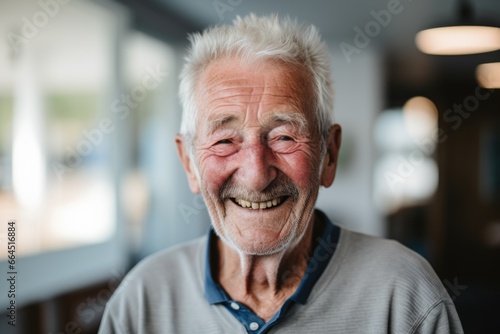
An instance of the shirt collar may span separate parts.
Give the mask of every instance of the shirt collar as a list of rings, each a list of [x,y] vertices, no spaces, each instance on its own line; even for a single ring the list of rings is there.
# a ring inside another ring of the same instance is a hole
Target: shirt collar
[[[306,271],[297,289],[289,299],[301,304],[305,304],[315,284],[319,279],[326,268],[336,249],[340,234],[340,228],[332,223],[324,213],[316,208],[315,213],[317,218],[314,224],[322,224],[324,228],[321,236],[311,258],[309,259]],[[205,297],[210,304],[214,304],[231,300],[224,290],[214,279],[211,271],[213,259],[212,254],[215,256],[216,248],[216,236],[214,231],[211,227],[209,231],[206,253],[205,272]]]

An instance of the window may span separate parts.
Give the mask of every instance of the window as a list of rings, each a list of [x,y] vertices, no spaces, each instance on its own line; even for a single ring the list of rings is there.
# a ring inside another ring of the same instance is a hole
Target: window
[[[1,49],[6,51],[0,57],[0,89],[0,219],[2,226],[9,220],[16,219],[18,231],[18,256],[106,241],[113,235],[116,223],[110,147],[116,126],[110,113],[110,105],[113,83],[118,16],[102,7],[85,1],[64,3],[55,1],[52,6],[44,6],[40,3],[12,2],[0,12],[1,30],[3,36]],[[5,257],[5,252],[0,252],[0,257]]]

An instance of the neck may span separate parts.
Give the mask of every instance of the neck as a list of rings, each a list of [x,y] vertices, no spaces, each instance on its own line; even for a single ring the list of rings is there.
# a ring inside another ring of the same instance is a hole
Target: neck
[[[270,255],[260,256],[243,254],[234,250],[219,239],[217,243],[219,261],[217,275],[219,283],[233,299],[241,302],[249,307],[258,315],[267,322],[281,306],[296,290],[307,268],[308,260],[314,246],[314,241],[321,231],[314,227],[314,215],[301,240],[292,248]]]

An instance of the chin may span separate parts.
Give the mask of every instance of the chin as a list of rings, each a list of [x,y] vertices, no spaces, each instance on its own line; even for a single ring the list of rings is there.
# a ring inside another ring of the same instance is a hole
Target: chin
[[[295,231],[291,231],[285,236],[276,236],[275,234],[264,231],[253,230],[249,233],[244,234],[226,233],[223,235],[217,233],[222,240],[236,251],[242,254],[251,255],[264,256],[279,253],[287,249],[292,245],[294,245],[297,238]]]

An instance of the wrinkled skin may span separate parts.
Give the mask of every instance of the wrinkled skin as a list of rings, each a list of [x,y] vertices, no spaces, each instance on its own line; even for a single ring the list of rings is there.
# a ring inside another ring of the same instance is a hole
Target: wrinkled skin
[[[277,278],[281,263],[290,263],[290,256],[296,256],[298,261],[305,262],[310,248],[314,207],[320,185],[328,187],[332,184],[335,174],[337,157],[340,144],[340,127],[333,124],[326,142],[326,153],[321,155],[321,142],[316,119],[311,77],[305,69],[276,62],[262,62],[258,64],[246,64],[234,59],[225,58],[214,62],[207,66],[199,79],[196,91],[198,110],[194,143],[194,161],[190,160],[184,140],[180,135],[176,139],[181,160],[186,171],[191,189],[195,193],[202,193],[211,217],[213,227],[223,243],[219,245],[221,260],[240,268],[241,279],[246,283],[244,291],[232,293],[247,299],[255,282],[270,288],[275,297],[280,287]],[[258,308],[258,298],[246,302]],[[225,288],[233,286],[227,278]],[[233,272],[231,278],[238,279]]]

